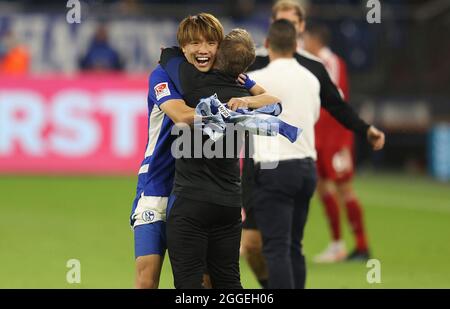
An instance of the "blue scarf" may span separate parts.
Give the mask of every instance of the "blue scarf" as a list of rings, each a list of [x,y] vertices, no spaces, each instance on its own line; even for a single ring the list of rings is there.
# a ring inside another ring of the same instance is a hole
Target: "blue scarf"
[[[202,121],[194,124],[197,128],[201,128],[214,142],[223,136],[227,123],[232,123],[238,126],[242,126],[246,130],[256,135],[273,136],[280,134],[288,139],[292,143],[296,141],[302,130],[287,123],[276,117],[283,111],[280,103],[268,105],[251,111],[247,109],[238,109],[235,111],[228,109],[226,105],[222,104],[218,99],[216,94],[209,97],[201,99],[195,109],[197,115],[202,116]]]

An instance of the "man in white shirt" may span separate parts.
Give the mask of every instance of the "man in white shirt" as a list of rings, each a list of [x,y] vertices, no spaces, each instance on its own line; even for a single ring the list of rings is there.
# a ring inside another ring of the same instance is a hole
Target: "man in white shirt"
[[[316,77],[320,85],[320,98],[321,106],[325,108],[338,122],[362,137],[366,138],[368,142],[375,151],[383,148],[385,138],[383,133],[373,126],[370,126],[362,120],[348,104],[346,104],[335,85],[330,78],[325,68],[319,59],[299,48],[302,44],[296,42],[296,52],[293,56],[302,67],[306,69]],[[263,288],[267,288],[267,283],[268,279],[271,275],[267,269],[266,260],[261,252],[262,248],[262,239],[260,229],[256,221],[254,213],[254,205],[256,204],[254,196],[254,188],[260,185],[254,182],[258,175],[254,172],[255,166],[252,158],[246,158],[243,163],[242,182],[243,197],[242,199],[245,212],[241,244],[242,248],[242,252],[259,282]],[[290,0],[279,0],[274,5],[272,9],[272,21],[283,19],[289,20],[294,26],[296,30],[296,38],[300,43],[300,37],[304,30],[305,26],[305,15],[304,11],[297,1]],[[270,61],[269,56],[263,55],[257,55],[255,62],[248,70],[252,71],[263,68],[269,65]],[[296,279],[296,287],[304,287],[305,277],[304,267],[300,279]],[[279,83],[280,79],[273,79],[271,83]],[[281,82],[289,79],[289,76],[285,76]],[[292,91],[295,91],[296,87],[302,87],[304,86],[295,85]]]
[[[294,26],[287,20],[278,20],[271,25],[266,43],[269,51],[270,63],[266,68],[249,74],[251,78],[280,95],[283,105],[283,111],[279,117],[285,122],[303,129],[302,134],[294,144],[280,136],[272,137],[254,136],[254,158],[256,165],[255,181],[257,185],[253,193],[255,218],[263,239],[263,251],[269,271],[269,288],[302,288],[304,284],[305,263],[301,250],[301,242],[308,211],[310,200],[314,192],[316,184],[316,174],[314,162],[316,155],[314,143],[314,125],[319,116],[320,106],[320,84],[315,76],[299,64],[293,56],[296,49],[296,34]],[[270,166],[270,162],[278,162],[278,166],[274,169],[264,169]],[[274,143],[270,143],[269,139],[279,139]],[[277,147],[265,147],[270,144],[279,146]]]
[[[271,25],[266,43],[269,52],[270,64],[265,68],[248,75],[263,87],[280,98],[283,103],[283,111],[279,117],[285,122],[303,129],[302,135],[294,144],[281,137],[270,137],[254,136],[254,159],[256,163],[254,177],[255,185],[252,193],[254,217],[263,239],[263,252],[267,265],[269,277],[268,288],[304,288],[306,273],[304,257],[302,253],[301,244],[311,198],[315,190],[316,182],[314,125],[319,116],[321,100],[321,85],[318,79],[311,71],[300,65],[294,57],[297,45],[295,28],[288,20],[277,20]],[[367,131],[369,126],[351,111],[347,110],[342,116],[349,124],[363,132]],[[276,162],[278,167],[270,169]],[[274,144],[278,147],[267,147]]]

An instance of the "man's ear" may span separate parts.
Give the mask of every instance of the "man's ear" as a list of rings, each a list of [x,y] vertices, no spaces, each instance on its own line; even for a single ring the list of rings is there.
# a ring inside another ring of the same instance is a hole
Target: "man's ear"
[[[304,33],[306,24],[305,21],[301,21],[299,26],[300,34],[303,34]]]
[[[269,40],[267,37],[264,42],[264,46],[267,50],[269,47]]]

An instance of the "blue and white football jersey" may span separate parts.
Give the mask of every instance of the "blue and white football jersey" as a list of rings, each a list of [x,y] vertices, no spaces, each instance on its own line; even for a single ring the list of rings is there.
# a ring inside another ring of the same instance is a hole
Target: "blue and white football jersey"
[[[166,72],[158,65],[152,73],[149,78],[148,108],[149,112],[148,131],[148,139],[144,159],[141,164],[139,172],[136,196],[131,215],[131,222],[132,226],[150,223],[158,221],[165,221],[165,212],[168,198],[172,189],[175,169],[174,164],[174,159],[171,153],[171,146],[175,136],[170,135],[173,124],[171,120],[159,107],[167,101],[173,99],[182,99],[182,97],[177,91]]]

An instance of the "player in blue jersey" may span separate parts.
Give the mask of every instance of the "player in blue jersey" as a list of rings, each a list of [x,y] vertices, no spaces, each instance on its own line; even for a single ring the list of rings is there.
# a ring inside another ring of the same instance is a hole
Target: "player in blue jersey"
[[[174,122],[165,114],[161,108],[163,104],[181,104],[183,101],[165,72],[161,67],[157,66],[149,78],[148,108],[149,112],[148,131],[148,140],[144,158],[139,172],[136,195],[133,205],[131,217],[131,224],[134,229],[136,265],[136,288],[158,288],[159,278],[166,247],[165,242],[165,212],[173,181],[174,173],[174,160],[171,154],[170,149],[173,137],[170,133]]]
[[[148,105],[149,111],[148,138],[146,152],[139,173],[136,196],[131,215],[131,224],[134,229],[136,268],[136,288],[158,288],[161,269],[166,249],[165,222],[168,199],[172,189],[174,174],[174,160],[171,154],[171,146],[174,138],[171,134],[172,126],[177,123],[193,123],[195,115],[194,109],[186,105],[180,94],[176,90],[168,75],[161,67],[157,66],[150,76],[149,83]],[[213,65],[219,44],[223,39],[223,27],[215,17],[209,14],[202,13],[197,15],[185,18],[180,24],[177,36],[178,41],[189,42],[190,52],[188,59],[197,69],[203,72],[209,71]],[[232,109],[245,107],[246,102],[237,99],[230,105]]]

